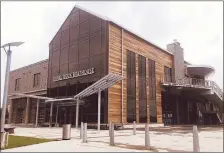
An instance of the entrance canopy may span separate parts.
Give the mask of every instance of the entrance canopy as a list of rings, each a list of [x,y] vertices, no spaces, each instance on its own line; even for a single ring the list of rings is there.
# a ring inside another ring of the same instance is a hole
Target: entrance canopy
[[[109,88],[124,78],[118,74],[112,73],[110,73],[99,80],[82,91],[73,97],[63,98],[57,98],[59,99],[54,98],[38,96],[34,95],[31,95],[19,93],[12,94],[15,95],[24,97],[37,98],[35,99],[41,99],[45,100],[46,103],[50,102],[51,104],[50,113],[50,117],[49,126],[51,126],[52,121],[53,103],[57,106],[56,121],[56,125],[57,123],[58,107],[63,106],[76,106],[76,128],[78,128],[78,121],[79,109],[79,105],[83,105],[85,101],[81,100],[84,97],[86,97],[96,93],[98,93],[98,130],[100,130],[100,121],[101,95],[101,91],[105,90],[105,89]],[[38,101],[39,104],[39,100]]]
[[[78,94],[73,97],[77,99],[81,99],[81,98],[89,96],[95,93],[98,93],[100,89],[100,91],[102,91],[110,87],[119,81],[122,80],[122,77],[118,74],[111,73],[107,75],[96,82],[85,89]]]
[[[21,93],[12,93],[14,94],[10,94],[9,97],[12,96],[26,97],[38,99],[47,100],[51,100],[52,98],[52,100],[55,98],[44,97],[42,96],[32,95]]]

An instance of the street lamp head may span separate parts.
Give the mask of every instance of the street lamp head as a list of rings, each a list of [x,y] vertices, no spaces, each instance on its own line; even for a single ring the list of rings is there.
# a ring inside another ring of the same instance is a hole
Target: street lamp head
[[[12,43],[3,44],[5,45],[1,46],[1,48],[10,47],[17,47],[23,44],[25,42],[10,42]]]

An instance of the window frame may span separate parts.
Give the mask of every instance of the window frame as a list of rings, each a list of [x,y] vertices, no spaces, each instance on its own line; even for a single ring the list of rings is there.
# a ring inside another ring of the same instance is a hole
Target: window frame
[[[37,87],[40,86],[40,71],[39,73],[35,73],[34,75],[33,82],[33,87]]]
[[[17,78],[16,80],[15,78],[15,91],[19,91],[20,89],[20,84],[21,78]]]

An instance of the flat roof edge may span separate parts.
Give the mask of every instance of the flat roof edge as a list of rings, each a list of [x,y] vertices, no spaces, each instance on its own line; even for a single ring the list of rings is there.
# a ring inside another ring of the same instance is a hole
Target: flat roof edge
[[[27,68],[31,66],[37,65],[48,61],[48,59],[44,59],[46,60],[42,60],[38,62],[31,64],[18,68],[14,70],[12,70],[9,72],[14,72],[19,70]]]

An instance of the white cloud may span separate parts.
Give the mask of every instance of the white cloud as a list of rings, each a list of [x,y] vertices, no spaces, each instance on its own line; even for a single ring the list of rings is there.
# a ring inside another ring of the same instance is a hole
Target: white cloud
[[[159,45],[163,48],[174,39],[179,40],[185,52],[185,59],[191,63],[212,65],[216,69],[216,73],[213,75],[212,79],[216,81],[220,87],[223,87],[223,5],[219,2],[77,2],[78,5],[104,16],[106,16],[121,24],[151,41]],[[1,38],[2,44],[13,41],[25,41],[25,44],[13,50],[11,70],[48,58],[48,45],[67,16],[76,3],[76,2],[1,2]],[[1,94],[2,96],[4,80],[6,57],[2,49],[1,64]]]

